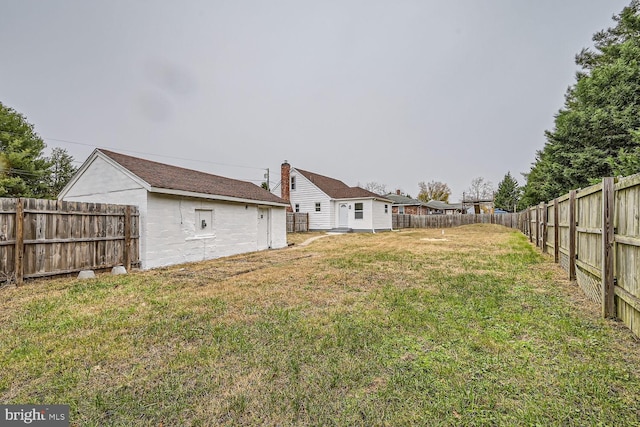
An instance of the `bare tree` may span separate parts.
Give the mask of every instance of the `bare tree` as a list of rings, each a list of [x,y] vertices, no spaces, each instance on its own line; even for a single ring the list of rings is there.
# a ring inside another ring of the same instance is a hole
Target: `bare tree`
[[[441,201],[447,203],[449,202],[449,198],[451,194],[451,190],[447,184],[439,181],[431,181],[427,183],[423,181],[418,183],[420,191],[417,197],[420,201],[427,202],[433,200]]]
[[[385,195],[388,193],[385,184],[381,184],[377,182],[368,182],[361,187],[365,189],[379,195]]]
[[[494,190],[493,185],[490,181],[486,181],[483,177],[478,177],[473,179],[469,188],[465,191],[464,198],[465,201],[477,202],[480,201],[493,201],[493,196]]]
[[[490,181],[486,181],[483,177],[478,177],[473,179],[469,188],[463,194],[463,203],[468,202],[472,203],[476,215],[482,212],[488,212],[493,203],[494,193],[494,189],[492,184]],[[488,205],[485,203],[489,202]]]

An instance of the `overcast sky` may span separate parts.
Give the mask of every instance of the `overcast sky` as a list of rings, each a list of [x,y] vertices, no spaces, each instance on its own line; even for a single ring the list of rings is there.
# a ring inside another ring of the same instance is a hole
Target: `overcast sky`
[[[50,147],[63,147],[81,163],[97,147],[258,183],[269,167],[273,186],[279,179],[280,164],[286,159],[292,166],[337,178],[352,186],[375,181],[417,197],[419,181],[439,180],[448,183],[453,192],[451,201],[458,201],[474,177],[483,177],[497,185],[508,170],[521,182],[545,141],[544,131],[553,127],[554,116],[563,105],[565,90],[574,82],[576,53],[592,44],[593,33],[613,25],[612,18],[631,0],[426,0],[252,1],[176,0],[133,1],[3,0],[0,17],[0,101],[24,114]]]

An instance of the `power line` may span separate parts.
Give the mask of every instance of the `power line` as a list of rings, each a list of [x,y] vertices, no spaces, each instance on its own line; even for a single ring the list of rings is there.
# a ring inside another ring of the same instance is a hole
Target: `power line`
[[[5,173],[14,175],[27,176],[39,178],[43,177],[45,175],[42,173],[40,173],[23,170],[12,168],[5,169],[1,168],[0,168],[0,173]]]
[[[104,146],[101,148],[111,149],[131,153],[155,156],[158,157],[167,158],[186,161],[190,161],[213,164],[221,166],[233,167],[260,170],[264,170],[265,168],[254,167],[241,165],[237,165],[217,162],[199,159],[195,159],[180,157],[145,152],[132,150],[123,149],[115,147]],[[53,138],[41,137],[46,140],[67,143],[80,145],[87,146],[95,148],[100,148],[92,144],[85,143]]]
[[[241,168],[259,170],[263,170],[267,169],[253,166],[238,165],[226,163],[216,162],[206,160],[186,158],[139,151],[123,149],[118,147],[103,146],[99,147],[94,144],[62,139],[39,136],[43,140],[60,142],[65,143],[85,146],[95,148],[102,148],[115,150],[130,153],[147,155],[178,160],[198,162],[212,164],[220,166],[234,167]],[[21,136],[23,135],[2,129],[0,132],[7,133],[17,136]]]
[[[147,155],[179,160],[190,161],[213,164],[221,166],[233,167],[257,170],[268,170],[268,168],[263,168],[215,162],[205,160],[185,158],[179,157],[145,152],[132,150],[128,150],[114,147],[103,146],[102,148],[111,149],[131,153]],[[98,147],[93,144],[48,137],[38,136],[44,140],[53,141],[98,148]],[[4,171],[6,173],[25,176],[40,177],[38,174],[23,170],[12,168]],[[266,180],[260,179],[242,179],[240,180],[251,182],[261,183]],[[18,136],[23,136],[7,130],[1,130],[0,132],[6,133]],[[74,158],[73,163],[83,164],[83,161],[75,160]],[[0,172],[4,172],[1,169]]]

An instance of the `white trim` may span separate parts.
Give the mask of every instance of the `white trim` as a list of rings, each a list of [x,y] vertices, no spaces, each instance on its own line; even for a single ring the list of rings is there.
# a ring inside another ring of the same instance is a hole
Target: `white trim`
[[[95,161],[98,157],[105,161],[110,165],[114,167],[138,184],[141,187],[149,191],[151,187],[148,183],[118,163],[97,149],[94,149],[91,155],[85,161],[71,179],[61,191],[58,195],[58,200],[63,200],[69,191],[86,171]]]
[[[260,205],[282,207],[286,207],[290,205],[276,202],[270,202],[262,200],[256,200],[232,197],[228,196],[216,195],[180,190],[169,189],[154,187],[150,187],[147,191],[154,193],[183,196],[186,197],[202,198],[212,200],[216,200],[243,203],[255,205]]]
[[[153,187],[141,178],[106,155],[97,149],[96,149],[83,164],[78,171],[58,195],[58,199],[61,200],[66,196],[68,192],[95,160],[99,157],[134,181],[141,187],[149,192],[163,194],[176,195],[214,200],[253,204],[261,204],[269,206],[286,207],[290,205],[286,204],[259,200],[253,200],[228,196],[216,195],[180,190],[176,190]]]
[[[341,198],[331,199],[338,202],[343,201],[364,200],[370,200],[386,202],[392,205],[392,201],[388,199],[372,197],[354,197],[352,198]]]

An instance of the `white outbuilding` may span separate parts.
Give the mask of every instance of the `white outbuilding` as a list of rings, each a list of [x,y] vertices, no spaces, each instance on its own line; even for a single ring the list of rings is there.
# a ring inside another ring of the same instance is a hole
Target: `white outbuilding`
[[[287,246],[286,233],[286,212],[287,202],[255,184],[138,158],[102,149],[96,149],[83,164],[73,178],[58,196],[58,200],[137,205],[140,213],[140,268],[145,269],[187,262],[199,261],[241,253]]]

